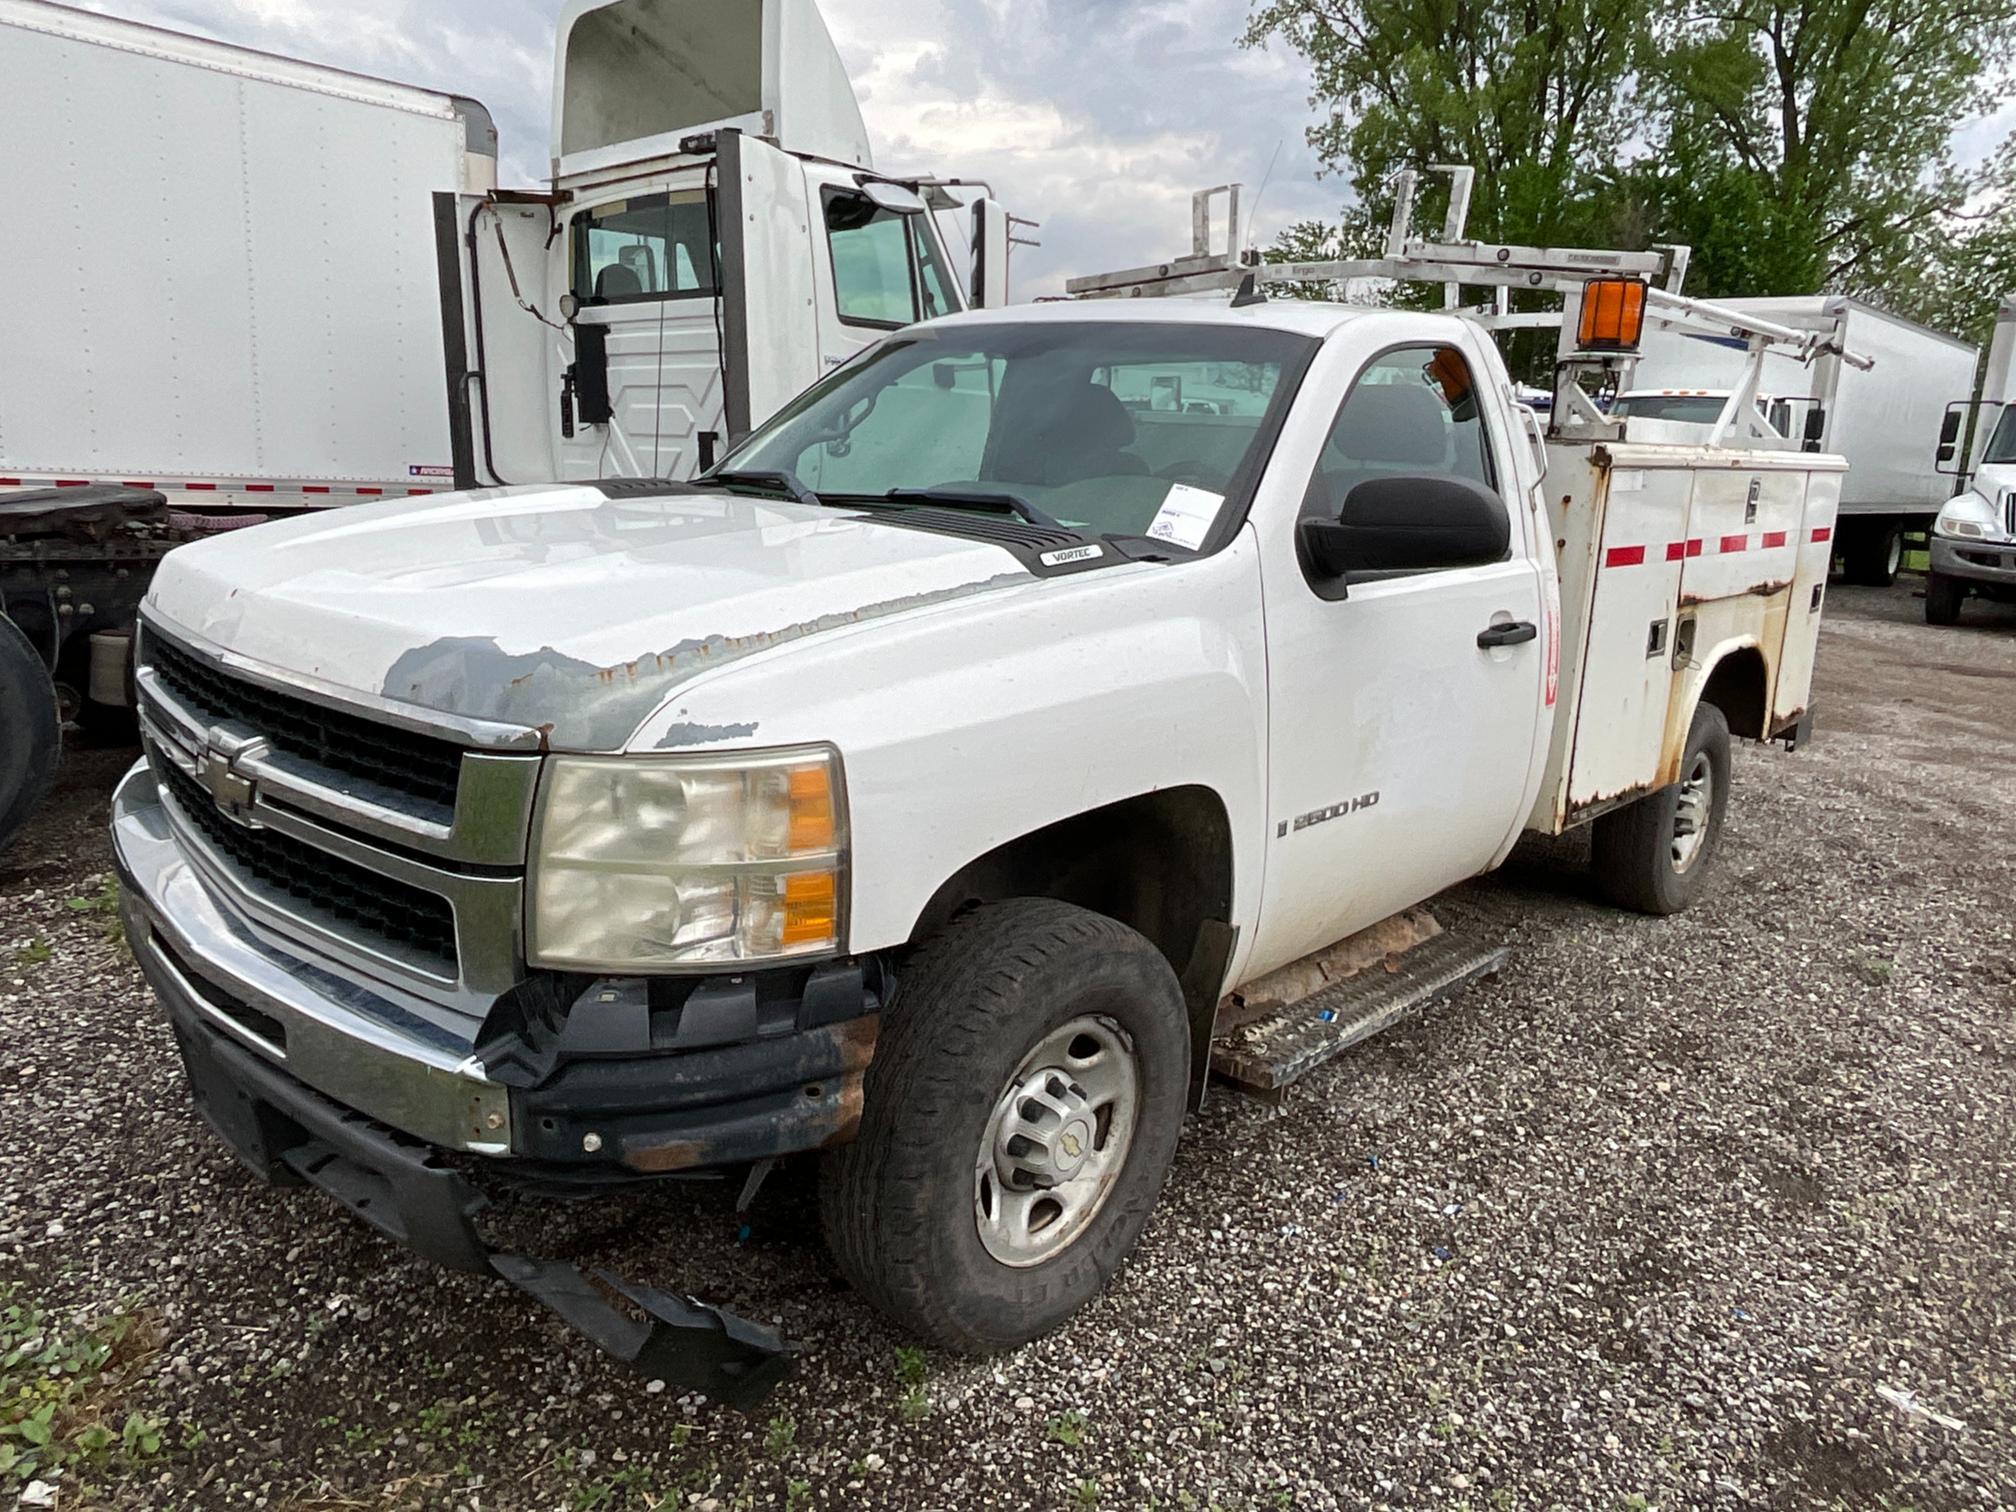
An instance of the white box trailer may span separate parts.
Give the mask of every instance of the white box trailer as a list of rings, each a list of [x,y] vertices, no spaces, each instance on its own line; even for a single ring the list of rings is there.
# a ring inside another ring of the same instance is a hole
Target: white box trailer
[[[221,493],[250,505],[450,488],[455,465],[448,357],[461,340],[460,310],[444,308],[435,272],[438,217],[495,187],[496,134],[486,110],[472,99],[404,86],[33,0],[0,0],[0,187],[17,212],[0,223],[0,262],[9,283],[8,343],[0,355],[0,488],[136,481],[205,508]]]
[[[1972,390],[1980,356],[1976,347],[1848,297],[1812,296],[1718,300],[1727,308],[1798,330],[1811,331],[1874,360],[1863,370],[1827,352],[1806,366],[1788,352],[1767,352],[1758,388],[1759,406],[1780,430],[1809,449],[1846,456],[1850,466],[1841,506],[1839,550],[1852,581],[1887,585],[1901,564],[1903,533],[1926,531],[1953,490],[1936,461],[1951,399]],[[1674,415],[1659,402],[1698,393],[1705,399],[1724,397],[1738,385],[1747,360],[1748,344],[1742,337],[1666,325],[1648,328],[1638,368],[1619,403],[1630,413]]]

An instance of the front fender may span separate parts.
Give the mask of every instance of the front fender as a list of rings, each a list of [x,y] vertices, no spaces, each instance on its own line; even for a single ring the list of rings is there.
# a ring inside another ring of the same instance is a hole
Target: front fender
[[[689,685],[647,722],[630,745],[635,752],[699,749],[711,755],[820,742],[838,747],[844,766],[852,832],[848,947],[856,954],[902,945],[939,887],[970,862],[1020,835],[1141,794],[1179,786],[1207,787],[1224,801],[1234,839],[1234,923],[1251,938],[1264,843],[1266,674],[1258,564],[1250,532],[1211,558],[1172,564],[1134,563],[935,606],[783,646]]]

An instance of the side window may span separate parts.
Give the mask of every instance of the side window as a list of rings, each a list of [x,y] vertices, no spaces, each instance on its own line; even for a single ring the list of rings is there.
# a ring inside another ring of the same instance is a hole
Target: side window
[[[1335,518],[1353,487],[1367,479],[1433,473],[1458,476],[1494,488],[1497,483],[1470,367],[1456,347],[1401,348],[1379,356],[1365,369],[1346,398],[1331,429],[1305,499],[1303,514]]]
[[[912,270],[911,229],[904,224],[909,217],[878,208],[862,194],[828,189],[825,199],[825,218],[833,266],[838,317],[845,323],[895,328],[918,320],[918,298]]]
[[[574,216],[570,222],[572,290],[583,306],[603,306],[705,295],[714,293],[712,225],[704,191],[645,195],[590,208]]]

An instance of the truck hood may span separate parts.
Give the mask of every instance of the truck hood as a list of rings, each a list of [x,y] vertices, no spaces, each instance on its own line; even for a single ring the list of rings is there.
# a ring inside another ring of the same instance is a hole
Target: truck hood
[[[271,669],[419,709],[541,731],[551,748],[615,752],[685,682],[778,645],[960,598],[1037,582],[1011,555],[995,546],[877,523],[836,510],[708,493],[613,499],[593,485],[489,490],[437,499],[348,508],[238,532],[178,548],[165,559],[149,591],[147,616],[172,634],[177,627]]]

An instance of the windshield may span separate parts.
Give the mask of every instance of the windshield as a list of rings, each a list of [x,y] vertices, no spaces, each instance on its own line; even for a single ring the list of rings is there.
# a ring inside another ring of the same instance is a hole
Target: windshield
[[[2016,463],[2016,405],[2005,408],[1981,459],[1984,464],[2001,464]]]
[[[1713,424],[1720,416],[1727,402],[1726,396],[1666,395],[1629,395],[1617,400],[1609,411],[1612,418],[1636,417],[1654,420],[1704,424]]]
[[[1085,534],[1149,535],[1196,550],[1220,518],[1240,518],[1290,397],[1317,343],[1288,332],[1231,325],[1074,321],[955,326],[894,336],[810,391],[736,450],[722,471],[786,474],[828,502],[885,498],[896,490],[923,490],[1015,499]],[[1181,531],[1167,528],[1172,508],[1185,517]]]

